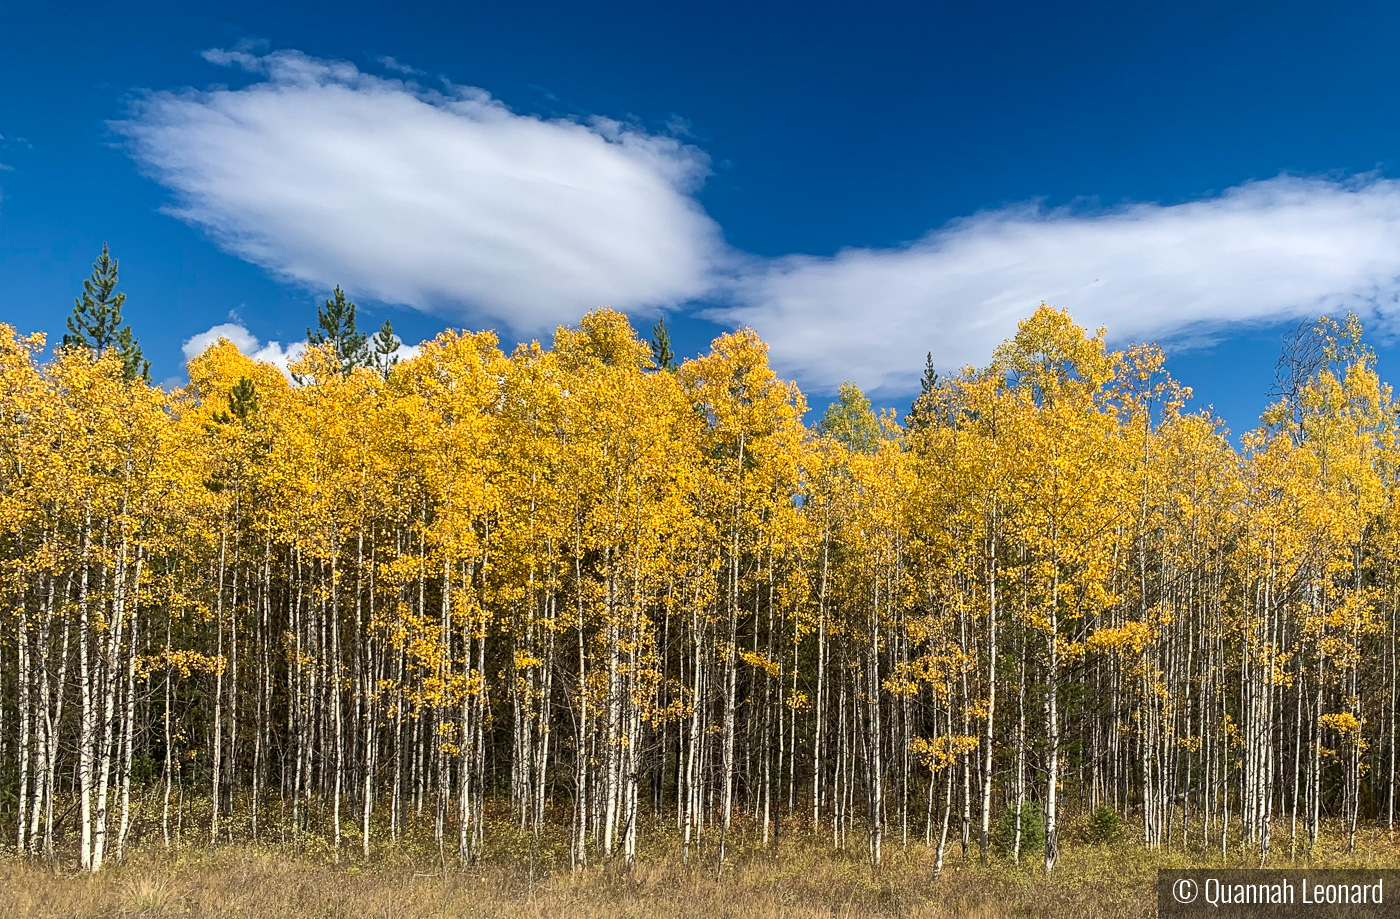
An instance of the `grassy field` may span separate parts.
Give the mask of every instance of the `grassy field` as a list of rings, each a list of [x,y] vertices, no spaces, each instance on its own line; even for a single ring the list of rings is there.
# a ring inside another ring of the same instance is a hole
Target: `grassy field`
[[[932,881],[933,853],[921,844],[892,851],[877,871],[855,853],[838,854],[812,840],[788,839],[781,854],[739,849],[718,878],[711,857],[682,866],[678,853],[662,842],[629,870],[621,864],[602,864],[579,872],[541,865],[502,845],[500,855],[481,865],[443,873],[421,850],[385,849],[367,864],[344,855],[338,865],[324,851],[286,846],[188,846],[166,851],[158,843],[140,848],[125,862],[90,878],[65,861],[39,862],[0,858],[0,919],[112,917],[286,917],[293,919],[437,919],[441,917],[560,917],[564,919],[665,916],[686,919],[777,919],[781,917],[876,917],[1000,919],[1004,917],[1141,917],[1154,915],[1156,868],[1257,864],[1257,855],[1150,852],[1131,842],[1110,846],[1066,845],[1057,872],[1048,879],[1033,865],[1018,867],[1001,858],[980,865],[974,854],[966,863],[955,846],[940,880]],[[1321,840],[1310,861],[1316,865],[1400,867],[1400,845],[1382,831],[1364,833],[1355,853],[1344,853],[1331,837]],[[1273,866],[1288,865],[1286,840]]]

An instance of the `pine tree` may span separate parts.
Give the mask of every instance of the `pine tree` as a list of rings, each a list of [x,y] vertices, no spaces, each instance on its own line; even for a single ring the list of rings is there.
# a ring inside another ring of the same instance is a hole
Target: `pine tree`
[[[150,361],[144,359],[140,348],[129,327],[123,325],[121,311],[126,298],[125,293],[117,291],[119,261],[111,257],[108,247],[104,242],[102,253],[94,263],[92,275],[83,281],[83,294],[76,298],[73,313],[67,320],[69,332],[63,336],[63,347],[85,348],[100,357],[108,348],[116,348],[122,361],[124,378],[129,381],[141,380],[149,382]]]
[[[256,388],[252,380],[243,375],[228,395],[229,412],[216,412],[213,417],[214,421],[221,424],[231,424],[235,420],[246,425],[248,418],[259,410],[259,403]]]
[[[906,426],[912,431],[927,428],[933,419],[934,409],[934,393],[939,389],[943,382],[935,368],[931,352],[927,352],[925,367],[921,380],[921,392],[912,404],[911,409],[905,420]]]
[[[398,363],[399,358],[396,353],[400,347],[400,341],[394,332],[390,321],[386,319],[380,329],[371,341],[374,358],[374,363],[386,377],[392,367]]]
[[[331,299],[326,300],[323,307],[318,308],[318,329],[307,329],[308,344],[312,346],[330,345],[340,361],[343,374],[348,376],[352,368],[372,365],[372,357],[366,335],[356,330],[356,305],[347,298],[343,290],[337,285]]]
[[[929,394],[937,387],[939,380],[939,375],[936,370],[932,358],[931,352],[927,352],[925,368],[921,380],[921,394]]]
[[[651,350],[657,369],[667,371],[674,371],[677,367],[675,356],[670,343],[669,332],[664,323],[664,317],[661,317],[653,328],[653,338],[650,344]]]

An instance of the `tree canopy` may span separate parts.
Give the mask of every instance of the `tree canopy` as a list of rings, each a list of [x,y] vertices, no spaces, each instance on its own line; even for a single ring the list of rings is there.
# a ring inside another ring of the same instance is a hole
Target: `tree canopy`
[[[795,825],[881,864],[890,846],[931,845],[939,870],[950,847],[1056,867],[1069,814],[1123,815],[1142,845],[1271,852],[1311,847],[1329,823],[1351,838],[1367,823],[1394,824],[1397,786],[1400,558],[1396,404],[1353,317],[1310,325],[1261,426],[1233,446],[1217,418],[1192,412],[1155,346],[1119,349],[1042,304],[983,367],[925,377],[916,423],[902,429],[850,383],[811,428],[803,394],[771,369],[766,344],[750,329],[725,334],[670,373],[663,326],[646,342],[622,314],[606,309],[505,354],[493,332],[447,331],[401,360],[388,322],[369,345],[342,290],[326,301],[294,380],[221,340],[188,363],[189,385],[167,393],[134,374],[122,348],[115,262],[103,256],[78,305],[67,346],[43,362],[42,339],[0,325],[0,608],[8,638],[0,646],[0,810],[20,852],[69,852],[94,871],[137,839],[284,839],[372,856],[407,834],[468,865],[515,835],[564,864],[635,859],[646,836],[674,833],[683,857],[723,864],[739,833],[776,848]]]

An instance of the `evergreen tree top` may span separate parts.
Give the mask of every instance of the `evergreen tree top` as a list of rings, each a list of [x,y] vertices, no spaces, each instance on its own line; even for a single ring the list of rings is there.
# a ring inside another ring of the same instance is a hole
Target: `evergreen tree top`
[[[934,394],[943,382],[935,367],[931,352],[927,352],[920,393],[915,399],[905,419],[905,425],[911,430],[921,430],[929,424],[934,413]]]
[[[391,368],[398,363],[399,357],[396,352],[400,349],[401,343],[394,331],[390,320],[386,319],[381,327],[372,340],[373,361],[383,374],[387,377]]]
[[[145,359],[131,329],[123,324],[122,310],[127,294],[117,291],[119,261],[111,256],[108,245],[104,242],[101,254],[94,263],[92,274],[83,281],[83,293],[75,299],[74,311],[67,320],[68,333],[63,336],[62,346],[66,348],[84,348],[98,358],[110,348],[117,349],[122,360],[124,377],[130,382],[138,379],[149,381],[150,362]]]
[[[653,337],[650,345],[653,358],[658,370],[673,371],[677,369],[677,365],[670,341],[669,333],[662,316],[653,328]]]
[[[356,330],[356,305],[346,297],[345,293],[337,284],[331,298],[326,300],[323,306],[318,308],[318,328],[307,328],[307,343],[312,346],[329,345],[340,359],[343,374],[348,375],[353,368],[373,366],[373,359],[366,335]]]

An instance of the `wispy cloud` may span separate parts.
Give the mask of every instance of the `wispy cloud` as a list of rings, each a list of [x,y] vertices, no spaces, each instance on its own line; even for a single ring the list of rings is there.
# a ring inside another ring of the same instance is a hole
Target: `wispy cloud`
[[[1228,324],[1289,318],[1342,310],[1388,319],[1400,310],[1400,182],[1369,177],[1344,180],[1285,176],[1241,185],[1214,197],[1173,205],[1139,204],[1104,210],[1049,209],[1030,204],[986,212],[953,222],[905,248],[849,249],[830,257],[793,256],[755,265],[733,284],[731,305],[711,312],[722,321],[753,325],[771,344],[775,365],[809,385],[826,391],[850,378],[870,390],[904,394],[915,388],[926,350],[944,368],[986,362],[993,348],[1042,300],[1069,310],[1082,325],[1105,325],[1117,341],[1167,338],[1213,332]]]
[[[117,128],[128,138],[132,155],[177,197],[172,213],[204,229],[224,248],[285,278],[322,291],[340,283],[352,294],[437,312],[469,322],[497,324],[517,333],[535,332],[601,304],[643,313],[685,302],[706,292],[724,252],[719,230],[691,195],[709,173],[706,154],[693,146],[608,119],[552,120],[517,114],[479,89],[446,84],[439,88],[364,73],[348,63],[315,59],[293,51],[265,54],[232,49],[204,54],[213,63],[244,68],[257,79],[244,88],[150,93]]]
[[[403,63],[391,56],[380,56],[377,61],[386,69],[393,72],[409,76],[424,76],[425,72],[422,70]]]

